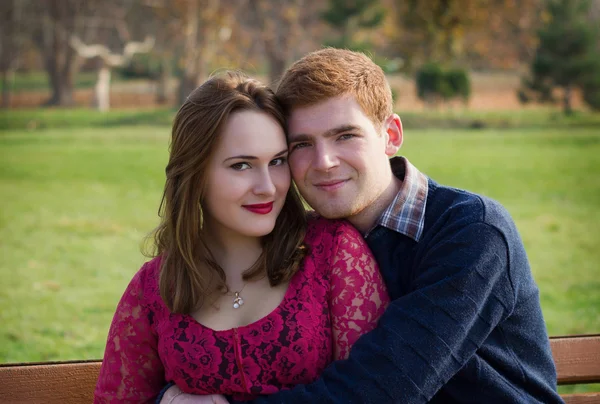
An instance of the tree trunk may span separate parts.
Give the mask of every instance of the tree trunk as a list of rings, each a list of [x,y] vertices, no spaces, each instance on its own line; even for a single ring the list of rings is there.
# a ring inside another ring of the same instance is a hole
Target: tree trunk
[[[47,71],[52,93],[50,99],[43,104],[47,106],[72,106],[74,103],[73,92],[73,77],[78,67],[75,53],[69,44],[68,33],[64,29],[71,26],[73,18],[71,7],[71,3],[63,1],[53,1],[46,3],[51,18],[44,21],[44,26],[42,30],[42,37],[38,44],[44,57],[44,64]]]
[[[171,65],[169,57],[164,56],[161,60],[161,70],[157,85],[156,102],[160,104],[165,104],[168,100],[169,87],[169,83],[171,76]]]
[[[291,29],[288,21],[284,20],[285,9],[286,5],[284,2],[278,2],[265,9],[259,7],[255,9],[258,14],[258,20],[264,31],[262,35],[268,63],[270,85],[275,88],[284,72],[287,65],[287,57],[290,51],[288,47],[290,43],[289,38],[291,34]],[[342,40],[344,47],[349,46],[346,32],[349,23],[345,23]]]
[[[10,88],[11,84],[14,74],[14,70],[8,69],[4,69],[2,72],[2,95],[1,108],[9,108],[10,106],[11,89]]]
[[[571,86],[567,86],[564,88],[563,101],[563,110],[566,116],[567,115],[572,115],[573,112],[571,103],[571,99],[572,91]]]
[[[199,43],[200,39],[198,34],[200,29],[199,0],[189,0],[184,27],[185,36],[184,47],[184,69],[178,90],[178,98],[179,104],[183,104],[191,92],[201,83],[205,76],[204,62],[202,53],[204,49],[205,43]]]
[[[57,65],[56,59],[50,62],[50,65],[47,64],[47,71],[51,89],[51,97],[42,105],[47,106],[73,106],[74,104],[72,78]]]
[[[110,88],[111,70],[109,66],[103,63],[100,68],[98,72],[98,78],[94,90],[94,95],[93,106],[98,110],[102,112],[107,112],[110,108]]]
[[[178,90],[178,95],[179,105],[183,104],[191,92],[199,86],[203,80],[204,74],[202,73],[195,74],[186,74],[181,78]]]
[[[269,67],[269,85],[275,88],[282,76],[285,70],[287,62],[284,54],[275,51],[271,48],[267,47],[266,51],[268,59]]]

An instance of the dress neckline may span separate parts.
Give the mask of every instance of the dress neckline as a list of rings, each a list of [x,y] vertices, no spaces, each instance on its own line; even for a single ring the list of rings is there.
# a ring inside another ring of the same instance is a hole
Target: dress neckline
[[[254,322],[241,326],[220,330],[216,330],[199,322],[190,314],[181,314],[183,317],[188,319],[191,323],[195,324],[201,328],[217,334],[222,333],[231,333],[240,330],[255,328],[279,313],[284,305],[290,298],[293,290],[297,289],[301,272],[303,273],[306,256],[300,263],[298,268],[290,280],[289,284],[281,301],[272,311]]]

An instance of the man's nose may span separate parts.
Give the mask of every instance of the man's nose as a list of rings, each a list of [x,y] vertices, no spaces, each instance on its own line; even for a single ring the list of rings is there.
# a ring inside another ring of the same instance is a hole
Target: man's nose
[[[317,145],[315,148],[316,155],[313,164],[313,168],[323,171],[328,171],[333,168],[339,165],[339,161],[337,157],[332,148],[326,145]]]

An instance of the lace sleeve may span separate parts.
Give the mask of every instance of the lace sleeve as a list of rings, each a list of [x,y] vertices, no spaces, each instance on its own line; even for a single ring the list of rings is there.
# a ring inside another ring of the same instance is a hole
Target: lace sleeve
[[[359,232],[351,224],[343,223],[336,234],[337,242],[337,248],[332,263],[332,271],[330,280],[331,296],[331,315],[333,330],[334,356],[335,360],[347,358],[351,347],[361,335],[373,329],[389,302],[387,291],[375,259]]]
[[[157,337],[151,326],[152,315],[143,301],[143,281],[146,274],[143,267],[132,280],[123,295],[118,305],[110,327],[104,357],[95,391],[94,403],[139,403],[152,402],[158,394],[165,383],[163,366],[157,351]]]

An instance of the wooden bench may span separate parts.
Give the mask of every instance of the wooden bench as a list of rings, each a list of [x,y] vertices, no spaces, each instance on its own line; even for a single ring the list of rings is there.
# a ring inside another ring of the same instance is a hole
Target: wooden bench
[[[68,404],[93,403],[93,393],[100,369],[101,361],[72,361],[67,362],[30,363],[20,364],[0,364],[0,403],[5,404],[37,403],[42,404]]]
[[[93,399],[93,392],[100,367],[101,361],[76,361],[71,362],[13,364],[0,364],[0,403],[4,404],[15,403],[35,403],[62,404],[91,403]],[[558,373],[558,385],[564,385],[594,383],[600,383],[600,335],[591,335],[556,337],[551,338],[551,346]],[[600,403],[600,392],[563,395],[566,404],[585,404]]]
[[[566,385],[596,383],[600,383],[600,334],[596,335],[588,335],[574,336],[554,337],[550,338],[552,351],[557,370],[558,382],[559,385]],[[600,392],[586,393],[563,395],[564,403],[571,404],[585,404],[600,403]]]

